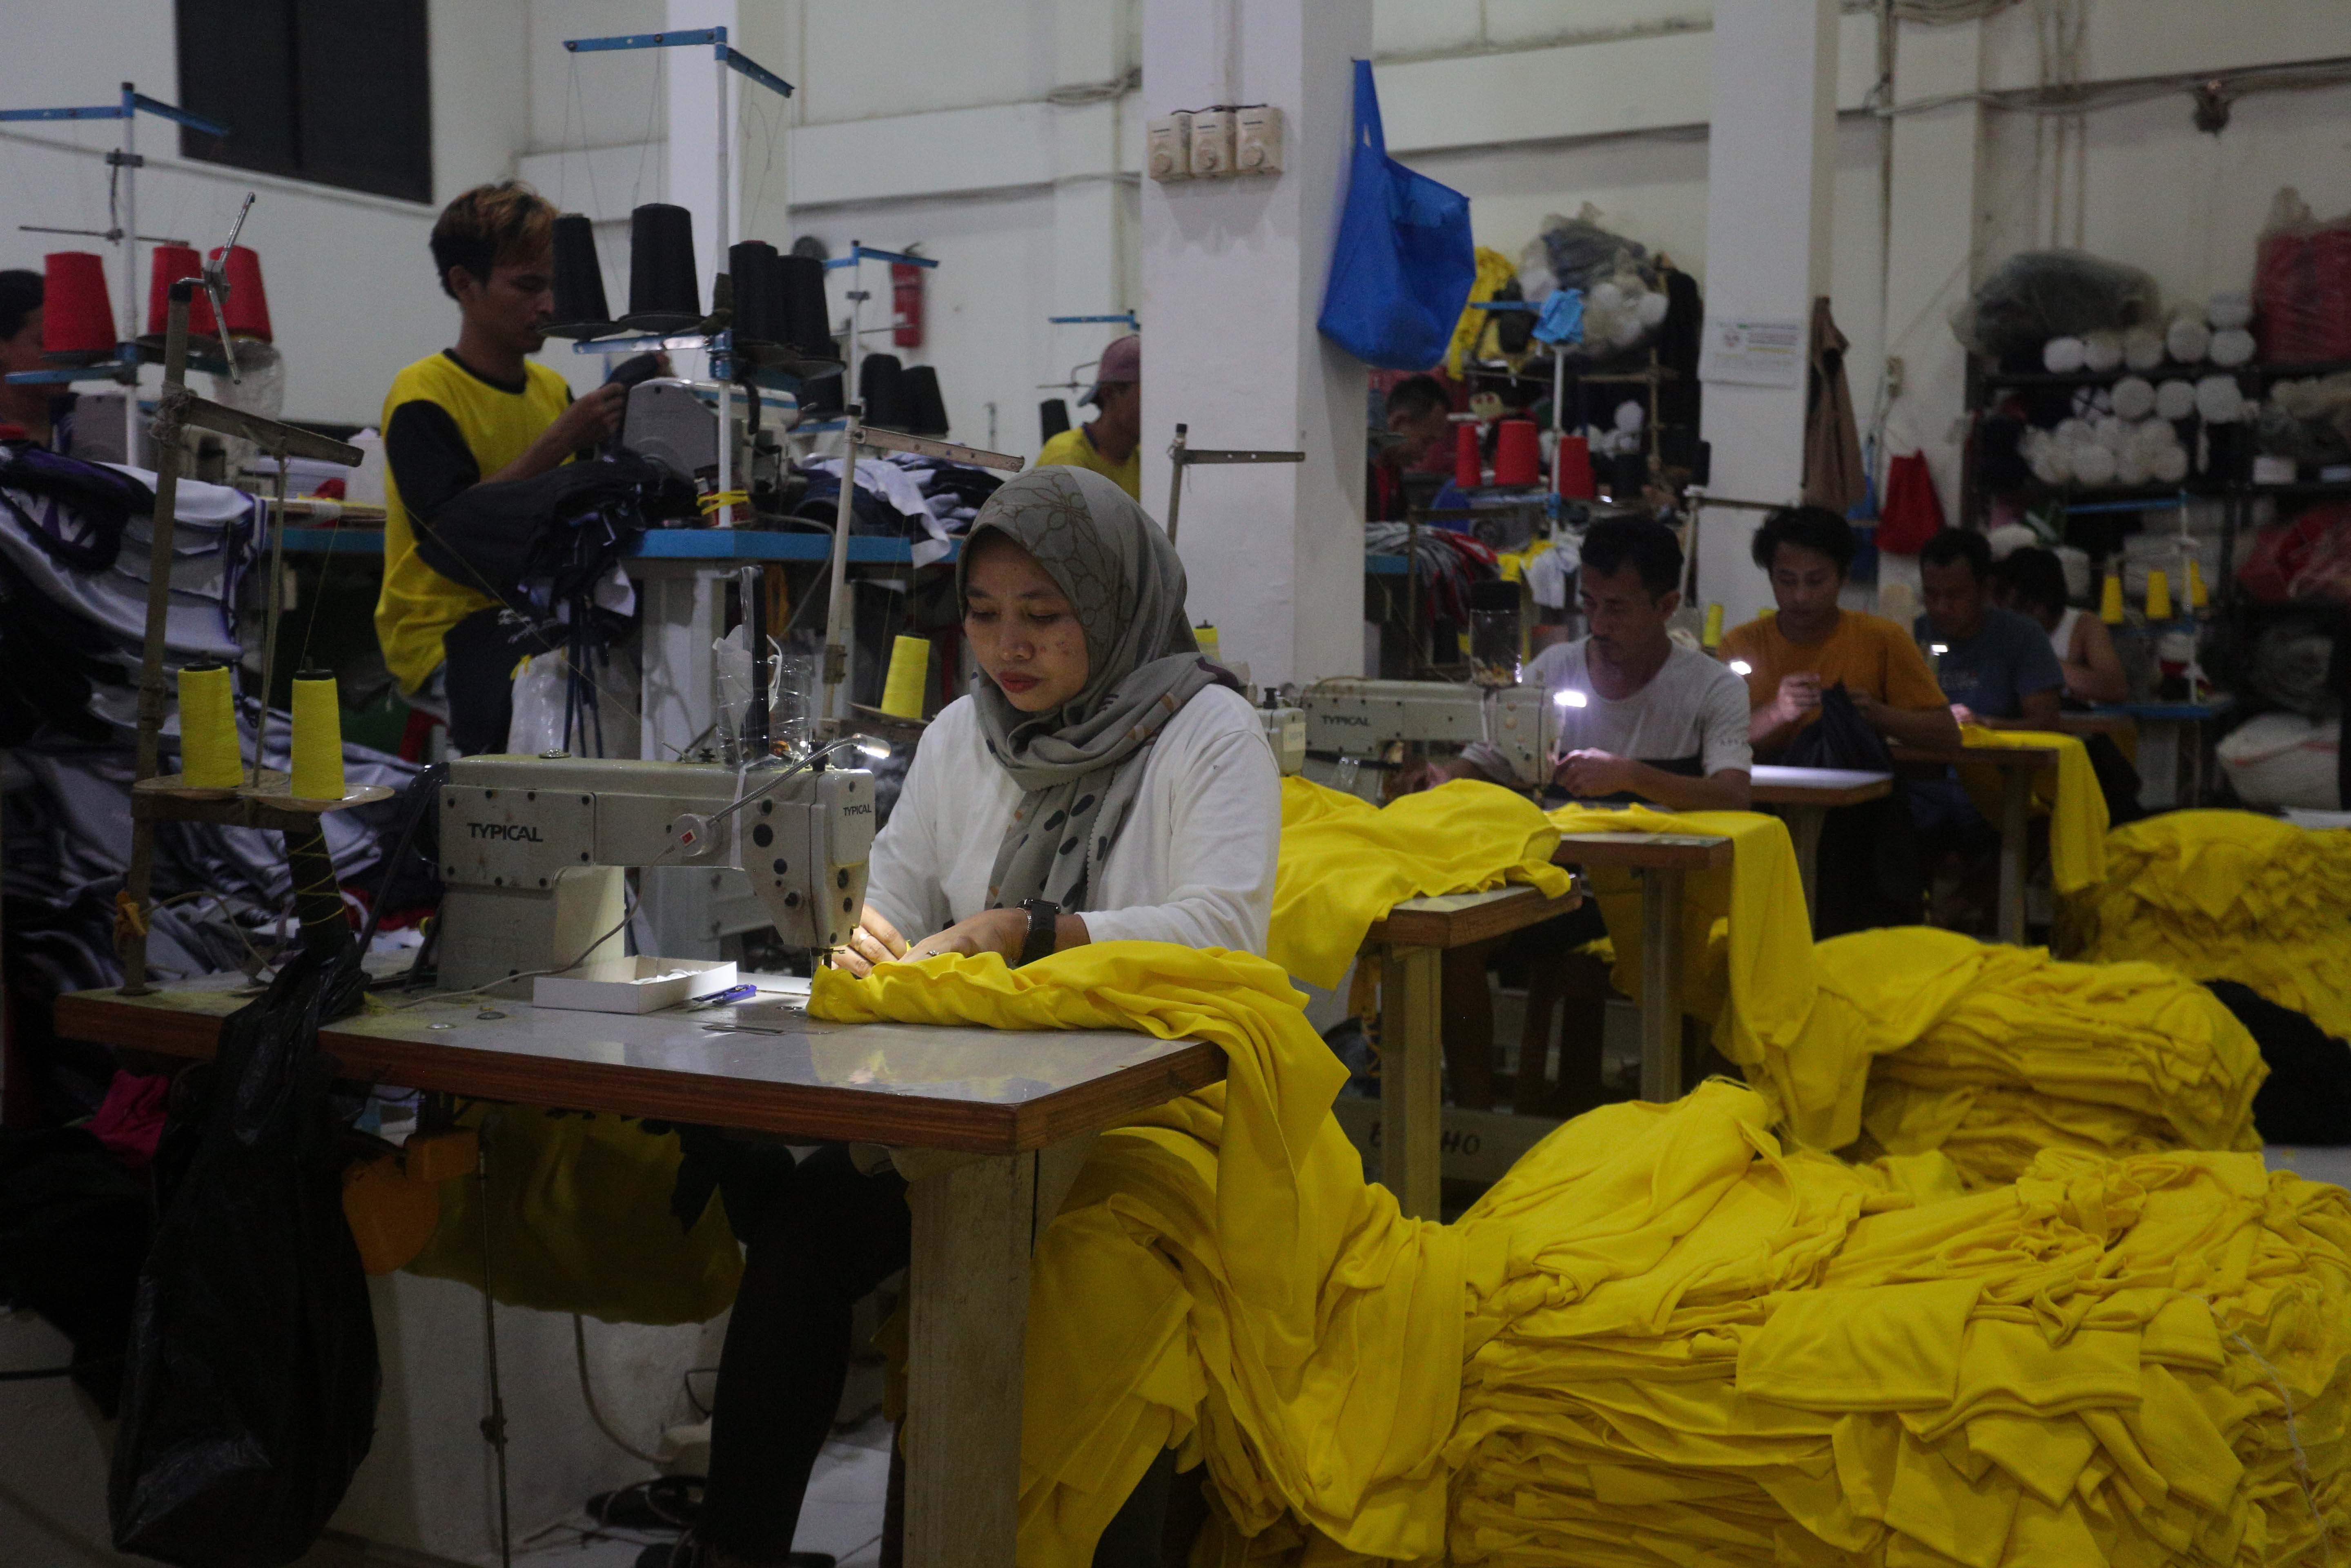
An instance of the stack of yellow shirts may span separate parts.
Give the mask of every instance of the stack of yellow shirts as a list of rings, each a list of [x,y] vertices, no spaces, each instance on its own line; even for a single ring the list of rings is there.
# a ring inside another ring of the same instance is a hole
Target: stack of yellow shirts
[[[1326,990],[1339,986],[1368,933],[1395,904],[1418,896],[1482,891],[1523,883],[1554,897],[1569,890],[1570,873],[1550,863],[1559,835],[1540,809],[1523,797],[1492,784],[1463,779],[1402,798],[1383,808],[1296,776],[1283,779],[1283,825],[1267,952],[1290,973]]]
[[[1457,1466],[1450,1562],[1464,1564],[1901,1564],[2033,1565],[2329,1563],[2351,1538],[2343,1413],[2351,1336],[2351,1202],[2342,1189],[2264,1172],[2255,1155],[2175,1154],[2119,1160],[2047,1153],[2017,1185],[1959,1197],[1927,1161],[1890,1173],[1781,1151],[1753,1095],[1718,1082],[1673,1107],[1613,1106],[1569,1124],[1536,1149],[1459,1224],[1473,1249],[1498,1226],[1510,1236],[1504,1270],[1470,1279],[1470,1358],[1449,1462]]]
[[[2351,1334],[2351,1197],[2262,1169],[2257,1155],[2180,1153],[2119,1160],[2050,1152],[2021,1184],[1968,1195],[1949,1162],[1931,1154],[1861,1168],[1781,1148],[1764,1097],[1718,1081],[1676,1104],[1611,1106],[1560,1128],[1454,1228],[1406,1219],[1372,1186],[1326,1109],[1343,1074],[1271,964],[1148,944],[1105,944],[1009,971],[993,956],[819,975],[812,1013],[1029,1029],[1118,1027],[1212,1040],[1227,1052],[1229,1078],[1108,1134],[1039,1247],[1028,1333],[1019,1560],[1029,1568],[1084,1568],[1105,1521],[1163,1447],[1207,1466],[1217,1518],[1194,1563],[2319,1563],[2329,1533],[2351,1542],[2342,1414]]]
[[[2196,810],[2165,813],[2113,831],[2108,837],[2106,875],[2073,910],[2084,937],[2077,956],[2086,960],[2144,959],[2200,980],[2224,978],[2241,982],[2280,1006],[2305,1012],[2331,1035],[2351,1037],[2351,831],[2307,831],[2281,821],[2241,811]]]
[[[1816,986],[1812,1009],[1792,1040],[1757,1041],[1740,1032],[1726,1038],[1725,1051],[1771,1100],[1800,1145],[1865,1157],[1877,1153],[1947,1153],[1972,1184],[2010,1180],[2043,1147],[2124,1155],[2166,1149],[2256,1149],[2252,1098],[2267,1073],[2255,1040],[2204,988],[2149,964],[2074,965],[2052,960],[2044,951],[1987,944],[1938,929],[1910,927],[1859,932],[1815,945],[1806,968]]]

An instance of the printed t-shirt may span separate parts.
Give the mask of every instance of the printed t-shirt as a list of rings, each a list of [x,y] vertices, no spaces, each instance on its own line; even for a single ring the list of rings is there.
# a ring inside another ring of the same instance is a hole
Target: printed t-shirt
[[[485,585],[460,583],[440,574],[415,553],[415,530],[462,492],[520,457],[572,401],[568,384],[556,371],[529,361],[521,384],[493,382],[444,350],[402,369],[387,392],[381,423],[386,446],[384,572],[374,621],[387,664],[406,693],[417,692],[444,663],[443,636],[467,614],[499,602]]]

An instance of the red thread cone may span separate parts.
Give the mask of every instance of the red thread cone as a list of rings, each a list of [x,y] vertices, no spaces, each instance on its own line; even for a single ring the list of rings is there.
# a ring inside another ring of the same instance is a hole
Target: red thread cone
[[[1483,482],[1479,428],[1473,422],[1457,424],[1456,483],[1464,489],[1479,487]]]
[[[51,355],[108,355],[116,348],[117,329],[107,288],[103,257],[94,253],[52,253],[45,257],[43,350]]]
[[[1497,486],[1520,486],[1538,485],[1541,480],[1540,449],[1538,429],[1531,420],[1510,419],[1500,423],[1495,462],[1495,482]]]
[[[164,245],[156,246],[152,253],[146,330],[146,336],[159,342],[167,335],[169,287],[174,282],[201,276],[202,259],[193,246]],[[189,330],[192,335],[208,337],[217,335],[208,297],[198,287],[190,302]]]
[[[240,246],[227,251],[225,267],[228,293],[224,306],[228,334],[269,342],[274,340],[258,256],[252,248]],[[223,254],[216,248],[210,254],[217,259]]]
[[[1562,434],[1554,459],[1554,482],[1557,492],[1565,498],[1588,500],[1595,497],[1596,488],[1587,437],[1580,435]]]

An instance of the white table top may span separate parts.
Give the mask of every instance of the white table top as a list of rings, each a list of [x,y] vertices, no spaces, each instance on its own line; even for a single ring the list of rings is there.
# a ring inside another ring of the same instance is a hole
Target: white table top
[[[1755,785],[1785,788],[1817,787],[1826,789],[1846,789],[1890,781],[1893,776],[1890,772],[1851,769],[1803,768],[1758,764],[1750,769],[1750,782]]]

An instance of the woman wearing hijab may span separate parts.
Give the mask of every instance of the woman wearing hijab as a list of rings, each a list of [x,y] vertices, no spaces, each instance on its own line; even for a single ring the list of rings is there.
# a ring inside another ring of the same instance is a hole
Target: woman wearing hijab
[[[1164,533],[1114,483],[1090,470],[1047,465],[1014,478],[984,504],[963,549],[957,584],[976,671],[970,693],[946,706],[925,730],[894,810],[873,847],[862,926],[833,961],[852,972],[944,953],[997,953],[1015,966],[1090,941],[1144,940],[1264,953],[1280,834],[1280,775],[1256,716],[1228,674],[1200,656],[1186,614],[1184,569]],[[748,1249],[716,1391],[709,1478],[698,1527],[669,1563],[650,1552],[643,1568],[716,1568],[810,1561],[789,1553],[803,1490],[842,1393],[852,1304],[907,1261],[912,1229],[903,1180],[887,1168],[862,1175],[838,1147],[806,1159],[771,1197],[729,1203],[728,1216]],[[1163,1459],[1106,1531],[1094,1558],[1099,1568],[1155,1564],[1170,1465]]]

